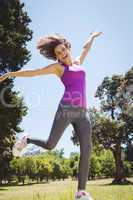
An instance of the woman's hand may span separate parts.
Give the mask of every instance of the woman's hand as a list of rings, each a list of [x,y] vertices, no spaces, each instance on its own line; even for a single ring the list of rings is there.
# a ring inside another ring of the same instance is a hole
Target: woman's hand
[[[2,76],[0,76],[0,82],[4,81],[6,79],[10,76],[10,73],[7,73]]]
[[[90,34],[92,38],[95,38],[101,35],[103,33],[101,32],[91,32],[91,34]]]

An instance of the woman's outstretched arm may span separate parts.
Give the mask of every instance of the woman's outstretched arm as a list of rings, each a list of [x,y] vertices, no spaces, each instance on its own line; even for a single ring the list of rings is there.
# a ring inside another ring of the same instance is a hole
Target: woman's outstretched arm
[[[77,61],[77,64],[82,64],[90,49],[94,40],[94,38],[95,38],[101,35],[103,33],[101,32],[92,32],[89,39],[87,40],[83,46],[80,56],[77,57],[75,61],[75,64]]]
[[[59,63],[54,63],[56,64],[51,64],[46,67],[40,68],[41,69],[31,70],[27,70],[21,71],[21,70],[13,72],[9,72],[0,77],[0,81],[4,81],[6,78],[11,77],[31,77],[47,74],[54,74],[58,75],[59,71],[58,73]]]

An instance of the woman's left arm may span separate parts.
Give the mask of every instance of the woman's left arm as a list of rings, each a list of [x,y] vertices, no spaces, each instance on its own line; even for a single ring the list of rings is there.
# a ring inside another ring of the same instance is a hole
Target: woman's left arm
[[[75,59],[74,64],[80,64],[78,65],[82,64],[90,49],[95,38],[101,35],[103,33],[101,32],[92,32],[89,39],[86,41],[81,52],[80,56],[76,58],[76,61]]]

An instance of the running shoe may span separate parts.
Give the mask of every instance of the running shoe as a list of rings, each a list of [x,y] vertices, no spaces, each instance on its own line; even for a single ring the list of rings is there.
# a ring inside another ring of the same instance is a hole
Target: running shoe
[[[76,192],[75,196],[75,200],[94,200],[90,195],[90,194],[84,191],[80,191]]]
[[[15,157],[20,157],[22,151],[27,145],[27,138],[30,136],[28,135],[24,135],[21,139],[16,142],[16,144],[14,144],[12,152]]]

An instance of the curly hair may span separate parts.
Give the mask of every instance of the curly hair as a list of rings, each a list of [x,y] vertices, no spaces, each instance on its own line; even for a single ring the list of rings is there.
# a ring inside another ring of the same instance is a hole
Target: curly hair
[[[70,49],[71,48],[71,44],[70,43],[67,39],[60,35],[56,33],[57,34],[51,34],[47,36],[42,38],[39,40],[37,45],[37,49],[39,49],[40,53],[41,54],[45,57],[49,59],[56,60],[57,60],[54,50],[55,49],[57,45],[63,44],[67,47],[65,48],[69,48]]]

